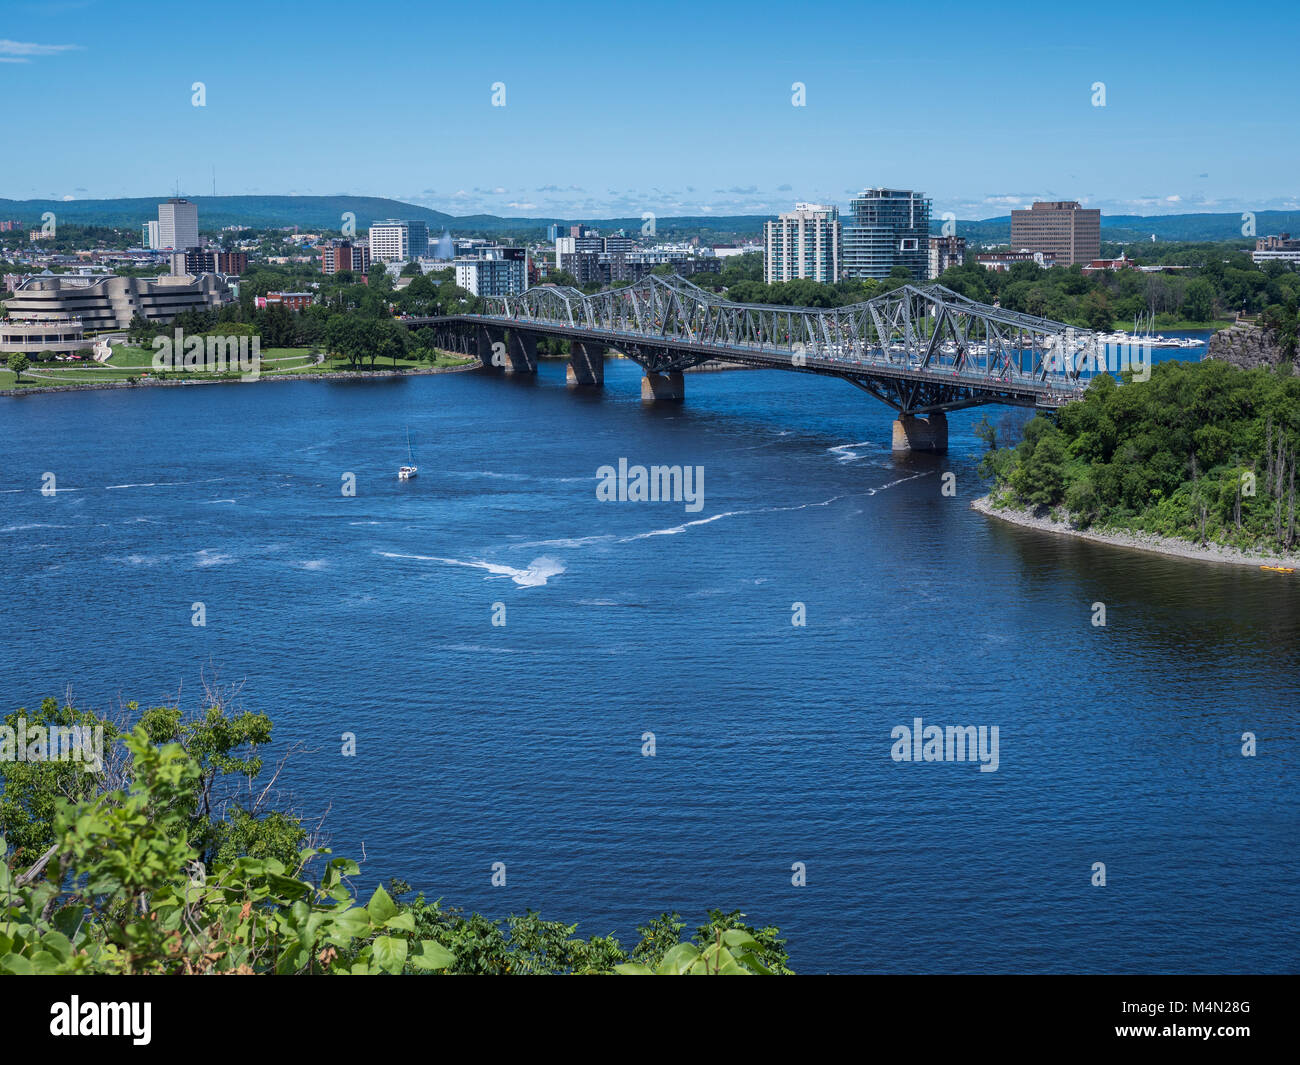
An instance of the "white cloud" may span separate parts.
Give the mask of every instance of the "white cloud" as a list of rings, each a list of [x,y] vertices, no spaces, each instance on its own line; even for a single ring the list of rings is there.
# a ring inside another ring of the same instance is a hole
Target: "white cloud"
[[[47,45],[29,42],[22,42],[5,39],[0,39],[0,62],[19,63],[28,63],[32,57],[43,57],[56,55],[73,50],[78,50],[83,46],[75,45]]]

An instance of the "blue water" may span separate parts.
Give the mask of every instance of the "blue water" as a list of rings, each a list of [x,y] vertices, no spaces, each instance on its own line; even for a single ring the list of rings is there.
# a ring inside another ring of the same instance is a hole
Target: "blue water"
[[[285,383],[62,394],[0,400],[6,462],[0,468],[0,691],[10,710],[71,689],[79,705],[201,703],[204,679],[274,718],[285,802],[322,825],[336,852],[364,859],[362,886],[401,876],[433,898],[498,916],[530,907],[632,945],[635,924],[670,908],[696,923],[715,906],[782,928],[797,971],[1125,972],[1290,971],[1297,967],[1299,582],[1292,578],[1105,548],[1009,527],[967,508],[980,493],[974,411],[953,415],[949,456],[892,456],[889,410],[841,382],[769,372],[690,373],[684,406],[643,408],[636,366],[611,360],[603,395],[566,391],[562,363],[544,363],[536,383],[468,373],[390,381]],[[891,730],[919,716],[926,724],[999,726],[999,765],[893,762]],[[705,505],[597,501],[595,471],[619,461],[703,466]],[[422,475],[399,483],[409,426]],[[1242,732],[1258,735],[1258,757],[1240,755]],[[340,755],[342,733],[356,733],[357,757]],[[507,886],[491,887],[492,863],[506,863]],[[1090,886],[1093,862],[1105,862],[1107,886]],[[806,862],[807,886],[791,886],[794,862]],[[45,471],[58,477],[53,498],[38,492]],[[207,627],[191,625],[193,603],[206,604]],[[791,625],[793,603],[806,604],[807,627]],[[1090,624],[1096,602],[1106,604],[1107,627]],[[641,756],[644,732],[655,733],[656,756]],[[942,495],[943,473],[956,474],[956,497]],[[492,627],[493,603],[505,604],[507,625]],[[356,474],[356,497],[341,494],[343,474]]]

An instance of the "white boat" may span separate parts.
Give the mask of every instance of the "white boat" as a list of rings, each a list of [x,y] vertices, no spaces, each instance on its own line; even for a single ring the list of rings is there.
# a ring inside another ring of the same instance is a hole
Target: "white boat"
[[[409,464],[400,466],[398,472],[398,480],[408,480],[418,476],[418,467],[414,462],[413,454],[411,448],[409,430],[407,432],[408,454]]]

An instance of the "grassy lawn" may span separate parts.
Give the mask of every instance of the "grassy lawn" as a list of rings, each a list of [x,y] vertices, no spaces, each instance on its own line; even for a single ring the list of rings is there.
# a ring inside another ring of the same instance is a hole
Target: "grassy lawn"
[[[33,387],[72,384],[125,381],[132,377],[145,378],[156,376],[152,368],[154,349],[124,344],[115,346],[108,364],[90,362],[73,364],[61,363],[56,366],[37,366],[27,371],[18,387]],[[353,367],[344,359],[331,356],[318,365],[311,350],[304,348],[268,348],[261,352],[261,376],[287,376],[351,371]],[[403,358],[396,360],[376,360],[374,371],[429,369],[430,363]],[[439,368],[468,364],[477,360],[457,354],[439,351],[432,367]],[[168,371],[166,380],[200,380],[222,376],[198,372],[190,373]],[[15,388],[14,374],[0,368],[0,388]],[[371,367],[366,360],[356,368],[367,372]]]
[[[345,359],[330,355],[322,365],[309,367],[302,372],[312,373],[349,372],[355,370],[369,372],[372,368],[368,359],[354,367]],[[377,359],[373,367],[375,372],[395,369],[402,370],[430,369],[431,363],[405,358],[398,358],[395,365],[392,359]],[[463,365],[478,360],[454,353],[439,351],[431,367],[436,368]]]
[[[21,388],[39,385],[38,381],[25,374],[21,382],[16,383],[15,378],[13,373],[5,369],[0,369],[0,388],[10,388],[17,387]]]
[[[115,345],[108,365],[116,367],[130,367],[151,369],[155,351],[151,348],[146,348],[128,345]],[[307,362],[309,355],[309,349],[297,348],[268,348],[262,350],[260,354],[263,363],[273,360],[288,359],[299,359]]]

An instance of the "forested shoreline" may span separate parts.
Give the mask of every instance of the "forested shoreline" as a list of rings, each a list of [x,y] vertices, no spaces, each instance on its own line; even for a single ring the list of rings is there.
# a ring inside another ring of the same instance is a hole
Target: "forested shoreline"
[[[1154,366],[1149,381],[1119,383],[1109,375],[1098,375],[1082,400],[1063,407],[1054,418],[1040,414],[1026,424],[1019,442],[998,441],[996,429],[984,420],[978,430],[990,447],[981,469],[994,479],[993,504],[1024,507],[1040,514],[1058,513],[1077,529],[1114,528],[1257,553],[1289,553],[1296,548],[1296,475],[1300,444],[1300,380],[1286,363],[1275,369],[1243,370],[1213,359],[1198,363],[1166,362]]]

